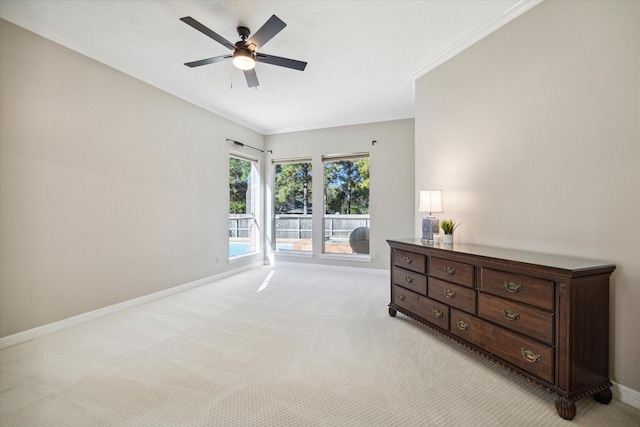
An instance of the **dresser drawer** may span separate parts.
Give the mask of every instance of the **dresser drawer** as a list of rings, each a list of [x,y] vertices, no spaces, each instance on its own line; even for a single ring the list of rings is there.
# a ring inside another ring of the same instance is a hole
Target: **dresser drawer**
[[[450,283],[434,278],[429,278],[428,289],[428,296],[431,298],[453,307],[456,307],[471,313],[475,313],[476,303],[476,294],[474,290],[469,288]]]
[[[394,265],[410,270],[415,271],[421,273],[426,273],[426,256],[406,251],[395,249],[394,252]]]
[[[489,269],[482,269],[481,276],[481,290],[492,294],[552,311],[554,306],[554,282],[546,280]]]
[[[444,280],[468,287],[474,287],[474,266],[467,264],[443,259],[435,257],[431,257],[430,276],[437,277]]]
[[[553,334],[554,314],[550,312],[486,294],[480,293],[478,296],[478,316],[508,328],[549,344],[553,344]]]
[[[393,284],[392,289],[392,302],[398,306],[435,325],[445,330],[449,331],[449,307],[438,302]]]
[[[554,383],[554,375],[553,348],[522,336],[463,312],[455,309],[451,309],[451,333],[516,366],[550,383]]]
[[[393,268],[393,283],[421,294],[426,295],[427,293],[427,278],[425,275],[414,272],[400,268]]]

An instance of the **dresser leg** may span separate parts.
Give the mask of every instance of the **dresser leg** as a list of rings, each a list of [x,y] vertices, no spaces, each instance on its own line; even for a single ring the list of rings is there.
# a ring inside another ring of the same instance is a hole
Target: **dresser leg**
[[[559,416],[567,420],[571,420],[575,417],[576,413],[576,407],[575,403],[562,397],[558,397],[555,401],[555,407]]]
[[[397,313],[397,311],[391,307],[389,307],[388,311],[390,316],[393,317],[395,317]]]
[[[598,402],[604,404],[609,404],[612,399],[612,393],[610,388],[600,391],[593,395],[594,399]]]

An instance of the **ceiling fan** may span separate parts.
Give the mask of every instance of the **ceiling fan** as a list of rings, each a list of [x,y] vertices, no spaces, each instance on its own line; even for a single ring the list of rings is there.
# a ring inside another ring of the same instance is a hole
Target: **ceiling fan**
[[[186,66],[195,67],[219,62],[231,59],[234,65],[243,71],[249,87],[257,87],[259,83],[255,69],[256,62],[264,63],[288,68],[303,71],[307,64],[306,62],[265,54],[257,51],[283,29],[287,25],[274,14],[266,23],[249,39],[250,32],[249,28],[242,26],[236,27],[241,40],[234,44],[191,17],[184,17],[179,19],[234,52],[233,53],[201,60],[185,63]]]

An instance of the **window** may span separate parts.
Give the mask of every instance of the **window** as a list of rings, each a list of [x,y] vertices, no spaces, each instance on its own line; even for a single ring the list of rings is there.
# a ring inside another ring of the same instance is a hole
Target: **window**
[[[324,253],[339,254],[369,254],[369,157],[367,152],[349,155],[323,156],[324,172],[324,198],[325,202],[324,211]]]
[[[258,182],[257,161],[249,158],[232,155],[229,160],[229,244],[229,257],[257,252],[256,245],[257,238],[256,234],[256,209],[258,205],[257,191],[259,187]]]
[[[312,162],[308,159],[283,161],[274,161],[274,169],[275,183],[274,190],[275,230],[276,250],[307,251],[312,252]]]

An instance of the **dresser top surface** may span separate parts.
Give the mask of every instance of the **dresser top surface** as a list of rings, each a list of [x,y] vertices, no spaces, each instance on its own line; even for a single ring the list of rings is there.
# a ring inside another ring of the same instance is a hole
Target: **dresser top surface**
[[[428,244],[422,243],[420,238],[405,238],[401,239],[388,239],[387,242],[392,246],[396,243],[411,245],[435,251],[434,256],[439,251],[446,253],[453,253],[465,255],[470,255],[488,258],[506,260],[515,262],[549,267],[564,270],[575,271],[597,269],[606,269],[610,268],[610,272],[615,269],[615,265],[609,262],[591,259],[552,254],[505,248],[469,244],[455,243],[453,245],[443,244]]]

